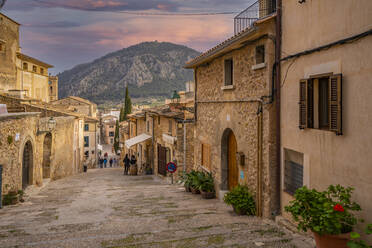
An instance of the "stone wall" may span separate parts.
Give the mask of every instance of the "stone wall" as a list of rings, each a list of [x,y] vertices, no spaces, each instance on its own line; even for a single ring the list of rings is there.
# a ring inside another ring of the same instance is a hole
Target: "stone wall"
[[[256,100],[271,93],[271,81],[272,65],[274,61],[274,45],[272,39],[263,38],[250,43],[244,47],[226,54],[196,69],[197,87],[196,94],[197,106],[197,120],[195,126],[195,141],[194,145],[195,159],[195,169],[201,165],[201,147],[203,143],[211,146],[211,171],[215,177],[217,191],[226,190],[227,180],[227,145],[223,138],[229,132],[233,132],[237,142],[237,151],[245,155],[244,166],[237,159],[239,183],[248,185],[252,192],[257,196],[258,172],[258,138],[259,104]],[[275,146],[275,105],[263,105],[263,124],[262,129],[263,135],[262,171],[262,184],[263,197],[261,201],[263,216],[270,217],[277,207],[277,193],[275,189],[277,177],[276,173]],[[234,89],[223,89],[224,83],[224,60],[232,58],[234,67],[233,78]],[[265,66],[260,69],[252,69],[255,64],[255,48],[259,45],[265,45]],[[273,33],[274,25],[272,24],[260,29],[262,33]]]
[[[194,169],[194,123],[178,123],[181,124],[180,128],[177,128],[177,139],[176,154],[176,158],[178,162],[178,167],[179,165],[178,172],[179,172],[183,171],[184,159],[184,124],[186,127],[186,158],[185,169],[188,173],[189,172],[193,169]]]
[[[2,190],[3,194],[7,194],[11,190],[22,190],[22,166],[23,150],[26,142],[30,141],[32,145],[33,159],[31,171],[30,184],[42,185],[42,179],[41,162],[42,154],[40,148],[40,138],[36,136],[36,132],[39,118],[37,113],[22,113],[18,114],[13,114],[9,116],[0,116],[0,164],[3,165],[3,177]]]

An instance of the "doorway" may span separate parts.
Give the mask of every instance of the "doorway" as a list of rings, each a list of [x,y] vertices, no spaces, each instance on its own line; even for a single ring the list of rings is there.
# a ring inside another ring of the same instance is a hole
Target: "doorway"
[[[158,173],[161,175],[166,176],[166,148],[158,144]]]
[[[239,175],[239,171],[238,169],[236,156],[237,150],[237,143],[235,135],[231,129],[226,129],[222,135],[221,152],[221,175],[222,177],[221,190],[230,190],[238,185]]]
[[[50,171],[51,155],[52,139],[52,135],[51,133],[47,133],[45,136],[44,140],[43,149],[43,161],[42,165],[43,171],[43,179],[50,178]]]
[[[33,150],[31,141],[27,141],[24,147],[23,153],[22,164],[22,189],[25,189],[28,185],[32,184],[32,180],[33,162]]]

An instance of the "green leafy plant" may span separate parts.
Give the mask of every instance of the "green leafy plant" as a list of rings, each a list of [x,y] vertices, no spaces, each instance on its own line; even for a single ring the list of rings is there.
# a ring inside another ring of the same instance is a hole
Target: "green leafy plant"
[[[372,245],[368,245],[365,241],[361,239],[361,235],[360,234],[356,232],[352,232],[350,235],[351,240],[347,243],[348,247],[353,248],[372,248]],[[372,234],[372,224],[368,224],[365,230],[365,234],[368,235]]]
[[[12,144],[13,140],[13,137],[9,135],[7,138],[8,143],[9,145]]]
[[[205,192],[215,192],[214,183],[214,179],[211,173],[203,173],[202,176],[199,181],[199,190]]]
[[[253,196],[250,192],[247,186],[237,185],[239,186],[234,187],[231,191],[225,194],[224,198],[224,202],[229,205],[232,205],[235,211],[238,212],[249,215],[255,215],[256,211],[255,201]]]
[[[355,211],[360,211],[361,207],[355,202],[351,201],[352,193],[354,189],[350,187],[345,188],[340,185],[330,185],[326,191],[320,192],[314,189],[309,189],[305,186],[298,189],[297,190],[294,196],[295,200],[291,201],[289,205],[285,207],[285,211],[289,212],[297,223],[298,225],[298,229],[304,231],[310,230],[319,234],[338,234],[351,232],[353,228],[357,223],[357,219],[354,214]]]

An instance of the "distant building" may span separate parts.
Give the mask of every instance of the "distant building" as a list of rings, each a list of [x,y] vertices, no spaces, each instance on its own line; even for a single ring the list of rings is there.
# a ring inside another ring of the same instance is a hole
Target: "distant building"
[[[49,90],[50,102],[58,100],[58,77],[54,76],[49,76]]]
[[[6,93],[18,97],[25,97],[46,102],[48,102],[52,99],[54,99],[58,90],[58,79],[53,77],[54,84],[52,87],[54,88],[51,98],[51,93],[48,69],[54,67],[37,59],[21,53],[19,41],[19,24],[5,15],[0,13],[0,57],[2,62],[0,65],[0,92]]]

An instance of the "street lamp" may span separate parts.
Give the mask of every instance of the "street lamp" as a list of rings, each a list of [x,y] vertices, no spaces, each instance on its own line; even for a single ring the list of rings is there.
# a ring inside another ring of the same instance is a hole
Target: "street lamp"
[[[39,119],[39,124],[37,132],[37,135],[39,135],[50,132],[54,130],[56,126],[56,120],[52,117],[50,117],[48,121],[40,124],[40,120]]]

